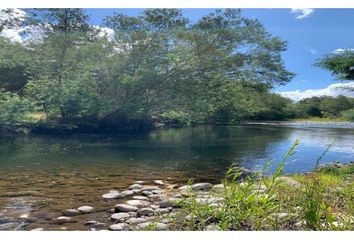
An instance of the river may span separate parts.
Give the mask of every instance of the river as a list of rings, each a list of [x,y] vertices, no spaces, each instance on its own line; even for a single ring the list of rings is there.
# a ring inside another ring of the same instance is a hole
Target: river
[[[87,205],[100,209],[92,218],[105,218],[105,210],[110,207],[101,201],[100,196],[112,189],[121,189],[130,185],[133,181],[162,179],[171,183],[181,183],[191,179],[216,183],[223,177],[228,167],[233,163],[255,170],[261,170],[266,162],[273,161],[266,173],[273,172],[279,161],[298,138],[301,144],[296,148],[296,152],[285,164],[285,173],[290,173],[311,171],[317,159],[329,144],[333,144],[322,159],[321,164],[337,161],[345,163],[354,160],[354,128],[340,125],[299,124],[285,125],[286,126],[272,125],[204,126],[155,130],[147,133],[139,134],[104,135],[75,135],[59,137],[36,135],[26,137],[0,136],[0,228],[20,230],[44,227],[48,230],[84,230],[88,228],[79,224],[72,224],[67,227],[52,225],[50,219],[59,216],[62,210]],[[32,224],[21,220],[26,214],[33,217]]]

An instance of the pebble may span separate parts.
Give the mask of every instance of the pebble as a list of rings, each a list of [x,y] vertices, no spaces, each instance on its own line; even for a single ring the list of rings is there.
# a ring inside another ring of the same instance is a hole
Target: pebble
[[[157,208],[159,209],[155,209],[155,214],[159,214],[160,215],[164,214],[169,213],[169,210],[166,208]]]
[[[162,185],[160,186],[164,185],[164,182],[161,180],[154,180],[153,183],[157,185]]]
[[[92,213],[94,210],[94,208],[90,206],[82,206],[80,207],[76,210],[80,211],[80,212],[85,214],[86,213]]]
[[[86,221],[84,225],[93,226],[104,226],[105,224],[101,222],[94,220],[90,220]]]
[[[150,219],[140,218],[131,218],[127,220],[126,223],[132,224],[136,224],[148,222],[149,220]]]
[[[150,228],[156,231],[163,231],[168,229],[167,225],[163,223],[155,223],[151,222],[147,222],[145,223],[141,223],[137,225],[140,230],[143,230],[147,228],[151,229]]]
[[[208,183],[198,183],[193,185],[192,184],[192,189],[196,191],[204,190],[208,190],[212,188],[212,184]]]
[[[127,230],[129,226],[128,224],[124,223],[117,223],[119,224],[114,224],[109,226],[109,230],[114,231],[120,231]]]
[[[112,215],[111,214],[111,219],[117,221],[124,221],[128,219],[130,217],[131,217],[129,214],[121,212],[122,213],[116,213]]]
[[[137,211],[138,216],[145,216],[154,214],[154,210],[150,208],[142,208]]]
[[[129,217],[136,217],[137,215],[137,213],[135,212],[125,212],[131,216]]]
[[[61,216],[57,218],[56,221],[56,222],[60,224],[67,223],[74,223],[79,222],[71,217],[63,216]]]
[[[171,201],[167,200],[164,200],[159,202],[159,207],[162,208],[172,207],[174,205]]]
[[[81,212],[79,210],[75,209],[67,209],[63,211],[63,215],[66,216],[76,216],[81,214]]]
[[[140,184],[134,184],[128,187],[130,188],[127,189],[132,190],[139,190],[143,188],[144,187]]]
[[[124,190],[126,191],[122,191],[121,194],[124,198],[125,197],[129,196],[134,195],[134,191],[130,190]]]
[[[141,192],[143,194],[141,195],[148,196],[154,194],[150,191],[145,191],[145,190]]]
[[[148,200],[148,197],[144,196],[134,196],[133,199],[138,200]]]
[[[137,207],[126,204],[118,204],[116,205],[115,206],[115,210],[118,212],[133,212],[137,211],[138,208]]]
[[[127,204],[139,208],[145,207],[150,205],[150,202],[141,200],[130,200],[126,201]]]
[[[102,198],[107,200],[116,199],[122,198],[123,196],[122,194],[115,190],[111,190],[110,192],[102,195]]]

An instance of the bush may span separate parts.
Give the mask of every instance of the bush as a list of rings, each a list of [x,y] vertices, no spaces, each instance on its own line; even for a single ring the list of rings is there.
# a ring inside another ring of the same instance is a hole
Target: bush
[[[18,95],[14,93],[6,92],[0,92],[0,124],[3,125],[15,125],[23,123],[29,121],[30,119],[29,115],[27,114],[30,109],[30,102],[26,99],[22,98]]]
[[[349,121],[350,121],[354,122],[354,109],[348,109],[350,110],[343,111],[341,114],[343,117]]]
[[[161,118],[164,124],[168,125],[169,126],[174,126],[189,125],[191,121],[190,115],[187,113],[180,111],[170,111],[161,114]]]

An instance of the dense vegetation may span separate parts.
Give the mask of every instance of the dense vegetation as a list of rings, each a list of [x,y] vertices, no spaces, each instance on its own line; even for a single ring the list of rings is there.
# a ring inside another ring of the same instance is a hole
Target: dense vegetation
[[[207,194],[190,189],[184,194],[186,198],[177,202],[181,207],[179,213],[171,217],[175,229],[180,230],[307,230],[354,230],[353,180],[354,164],[345,165],[337,164],[322,167],[316,166],[313,173],[299,174],[288,176],[282,176],[283,167],[287,160],[293,153],[298,141],[284,157],[275,173],[267,177],[260,172],[241,178],[242,171],[237,170],[235,166],[231,167],[222,183]]]
[[[29,37],[31,33],[24,33],[27,40],[21,43],[14,43],[0,36],[0,123],[3,128],[27,130],[35,127],[68,129],[79,128],[101,128],[113,129],[146,127],[158,124],[175,125],[195,123],[223,123],[238,122],[242,120],[283,120],[300,116],[337,116],[342,111],[353,108],[352,101],[346,98],[351,107],[340,106],[335,109],[327,109],[326,104],[332,104],[330,99],[321,99],[322,105],[313,100],[294,105],[292,101],[270,91],[274,86],[285,84],[295,75],[285,69],[280,53],[286,50],[286,43],[280,39],[269,34],[258,20],[243,18],[239,10],[218,10],[194,22],[182,16],[181,11],[176,9],[146,9],[138,18],[117,14],[105,18],[103,25],[99,27],[90,25],[88,16],[82,9],[26,9],[26,19],[11,18],[11,9],[2,12],[12,21],[5,21],[0,24],[0,30],[21,25],[32,31],[36,30],[37,38]],[[345,116],[353,116],[353,110],[345,112]],[[111,35],[107,29],[111,29]]]

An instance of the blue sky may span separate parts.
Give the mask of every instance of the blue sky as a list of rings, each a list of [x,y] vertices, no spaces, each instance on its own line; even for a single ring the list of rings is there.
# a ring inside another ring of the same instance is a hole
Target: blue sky
[[[274,89],[278,92],[313,89],[323,89],[336,82],[333,77],[329,72],[313,66],[313,63],[324,54],[333,52],[336,49],[343,49],[354,48],[354,29],[353,25],[354,15],[354,9],[322,9],[300,10],[296,13],[290,9],[242,9],[242,15],[246,17],[259,19],[268,31],[274,35],[288,42],[288,50],[282,54],[287,69],[297,74],[295,78],[285,86],[278,86]],[[136,16],[144,10],[142,9],[86,9],[91,16],[92,23],[99,25],[105,16],[111,15],[115,12],[119,12],[127,15]],[[183,14],[192,21],[195,21],[206,14],[215,10],[212,9],[183,9]]]

